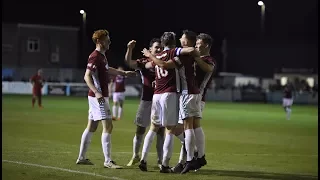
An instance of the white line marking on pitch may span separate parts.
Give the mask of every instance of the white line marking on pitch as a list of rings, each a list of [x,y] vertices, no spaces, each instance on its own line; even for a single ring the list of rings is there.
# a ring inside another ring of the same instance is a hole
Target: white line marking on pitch
[[[229,153],[231,154],[225,153],[220,153],[222,154],[214,153],[205,153],[208,155],[212,155],[216,156],[221,155],[226,155],[243,156],[271,156],[288,157],[318,157],[318,155],[316,154],[260,154],[256,153],[256,154],[251,153],[245,154],[247,153]],[[72,154],[72,152],[70,151],[57,151],[54,153],[60,154]],[[132,152],[113,152],[113,154],[132,154]],[[46,152],[48,151],[29,151],[29,153],[37,153]],[[154,152],[149,152],[150,157],[151,156],[154,156],[158,154]],[[100,154],[103,152],[92,151],[94,152],[89,152],[87,153]],[[181,153],[172,153],[175,155],[179,155]]]
[[[39,167],[43,168],[50,169],[58,170],[68,172],[80,174],[83,174],[93,176],[99,177],[107,179],[118,180],[127,180],[125,179],[124,179],[116,177],[112,177],[104,176],[99,174],[87,172],[78,171],[69,169],[62,168],[50,166],[44,166],[44,165],[28,163],[16,161],[4,160],[1,161],[4,162],[17,164],[30,166]]]

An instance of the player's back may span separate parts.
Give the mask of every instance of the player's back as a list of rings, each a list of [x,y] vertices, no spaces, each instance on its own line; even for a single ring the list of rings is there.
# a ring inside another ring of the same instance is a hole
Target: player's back
[[[181,80],[181,90],[182,94],[198,94],[200,93],[196,79],[195,58],[191,55],[180,55],[179,57],[181,62],[183,66],[179,69],[179,72]]]
[[[156,75],[156,85],[155,89],[154,94],[161,94],[167,92],[175,92],[179,91],[180,88],[179,75],[176,69],[175,68],[171,69],[163,69],[156,65],[155,67]],[[174,56],[175,58],[177,48],[173,48],[171,49],[166,49],[160,53],[156,55],[157,58],[163,61],[165,61],[174,60]]]

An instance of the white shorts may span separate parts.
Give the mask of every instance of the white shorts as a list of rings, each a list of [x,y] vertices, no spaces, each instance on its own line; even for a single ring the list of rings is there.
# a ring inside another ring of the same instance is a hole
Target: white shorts
[[[287,98],[283,98],[283,104],[284,108],[286,106],[292,106],[293,102],[293,99]]]
[[[181,94],[179,100],[179,119],[181,119],[183,120],[189,117],[200,117],[201,119],[201,106],[200,104],[202,96],[199,94]]]
[[[113,102],[125,101],[123,100],[125,100],[125,96],[124,92],[114,92],[113,95]]]
[[[169,126],[173,126],[177,125],[178,121],[178,114],[179,109],[178,102],[178,94],[173,92],[172,93],[170,92],[171,93],[155,94],[153,95],[151,113],[151,120],[153,124],[162,126],[164,127]]]
[[[88,97],[88,102],[89,106],[88,119],[91,120],[95,121],[102,120],[110,120],[111,118],[111,113],[109,103],[109,101],[107,97],[104,97],[105,101],[106,102],[102,105],[99,104],[97,98],[89,96]]]
[[[202,101],[200,103],[201,115],[205,107],[205,103],[206,102]]]
[[[202,113],[203,111],[205,106],[205,102],[203,101],[201,101],[200,104],[201,115],[202,117]],[[183,121],[180,117],[180,113],[179,115],[179,119],[178,123],[181,124],[183,124]]]
[[[150,126],[150,119],[151,113],[152,101],[147,101],[141,100],[140,102],[136,116],[136,118],[134,122],[135,124],[141,127],[146,127]]]

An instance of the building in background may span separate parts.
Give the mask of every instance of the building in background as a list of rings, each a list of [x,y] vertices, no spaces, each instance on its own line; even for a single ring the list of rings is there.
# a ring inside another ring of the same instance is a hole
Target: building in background
[[[2,23],[2,66],[6,73],[10,74],[19,79],[26,77],[30,77],[30,73],[34,73],[37,68],[49,69],[53,72],[66,68],[77,68],[78,64],[77,60],[79,56],[78,54],[79,40],[79,28],[73,27],[50,26],[46,25],[24,24],[10,24]],[[49,76],[60,76],[56,73]],[[51,72],[45,72],[48,76]]]

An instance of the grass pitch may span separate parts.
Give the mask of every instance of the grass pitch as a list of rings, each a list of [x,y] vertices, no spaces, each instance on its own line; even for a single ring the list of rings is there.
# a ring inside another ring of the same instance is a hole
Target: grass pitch
[[[226,103],[207,103],[204,111],[202,124],[206,135],[206,157],[208,164],[199,171],[189,173],[185,175],[175,174],[160,174],[156,166],[156,157],[155,140],[148,159],[148,167],[151,172],[141,172],[137,166],[118,170],[102,168],[104,159],[101,144],[101,126],[93,136],[87,155],[95,165],[89,166],[75,164],[78,154],[80,139],[87,122],[88,110],[87,97],[43,97],[44,109],[31,108],[31,96],[23,96],[3,95],[2,102],[2,178],[6,180],[95,180],[101,179],[128,180],[191,180],[195,179],[206,180],[241,180],[246,179],[255,180],[259,179],[292,180],[311,180],[318,179],[318,106],[293,106],[291,120],[286,120],[282,105]],[[129,99],[125,101],[123,118],[119,121],[115,122],[112,137],[112,157],[118,164],[126,166],[132,155],[132,141],[135,130],[133,122],[139,101],[138,99]],[[174,154],[169,165],[174,166],[178,160],[180,149],[180,141],[175,137]]]

